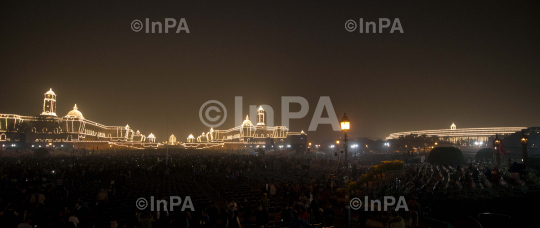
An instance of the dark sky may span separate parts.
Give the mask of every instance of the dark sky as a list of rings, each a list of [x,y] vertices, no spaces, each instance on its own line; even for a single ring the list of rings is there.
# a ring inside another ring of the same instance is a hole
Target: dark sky
[[[47,2],[43,1],[1,1],[0,6],[0,113],[35,115],[41,114],[43,94],[52,87],[58,96],[58,114],[64,116],[76,104],[87,119],[108,125],[129,125],[145,134],[154,133],[160,142],[165,140],[167,113],[169,117],[169,133],[173,133],[183,142],[190,132],[196,135],[208,130],[198,119],[199,108],[205,101],[214,99],[223,102],[229,111],[229,117],[221,129],[233,127],[234,96],[244,96],[244,116],[248,111],[248,105],[269,104],[279,114],[281,96],[304,96],[310,103],[308,118],[291,121],[292,131],[307,130],[313,112],[320,96],[330,96],[339,119],[345,111],[352,122],[351,136],[383,138],[393,132],[448,128],[453,121],[458,127],[540,126],[540,1],[379,1],[170,1],[105,1],[101,3],[82,1]],[[350,19],[358,21],[360,17],[369,22],[381,18],[400,19],[404,33],[363,34],[345,31],[345,22]],[[164,22],[166,18],[186,19],[190,33],[149,34],[132,31],[130,25],[134,19]],[[341,135],[327,125],[307,134],[311,142]],[[276,115],[276,123],[281,123],[280,116]]]

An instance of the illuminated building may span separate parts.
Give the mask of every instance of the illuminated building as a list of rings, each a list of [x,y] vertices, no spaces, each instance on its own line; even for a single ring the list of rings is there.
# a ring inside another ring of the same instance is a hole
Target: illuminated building
[[[306,150],[307,146],[307,136],[304,131],[298,132],[290,132],[288,128],[284,126],[278,126],[270,127],[265,125],[265,113],[262,107],[259,107],[257,114],[257,122],[254,126],[248,115],[241,125],[225,130],[215,130],[212,128],[207,132],[202,132],[202,134],[196,137],[191,134],[187,137],[187,142],[181,145],[187,148],[191,148],[204,149],[208,148],[245,149],[252,149],[263,148],[267,150],[276,149],[285,149],[301,151]]]
[[[173,133],[169,138],[169,145],[175,145],[176,143],[176,139],[177,141],[176,137],[176,135],[175,137]]]
[[[51,146],[58,147],[87,148],[85,149],[112,147],[126,147],[145,148],[156,147],[160,144],[155,143],[155,136],[152,134],[147,138],[138,131],[135,134],[129,125],[121,126],[108,126],[86,119],[75,104],[72,110],[62,117],[57,117],[56,102],[57,96],[51,89],[45,93],[42,113],[38,116],[25,116],[13,114],[0,114],[0,141],[12,142],[22,149],[33,147],[47,147]]]
[[[479,128],[458,128],[453,122],[450,128],[451,129],[428,130],[393,133],[386,137],[387,140],[394,139],[398,139],[405,136],[413,134],[418,136],[425,135],[429,137],[438,137],[442,141],[446,141],[454,143],[458,143],[464,146],[471,145],[486,145],[490,137],[494,137],[496,134],[500,136],[504,136],[512,134],[516,132],[520,132],[522,129],[526,129],[526,127],[501,127]]]

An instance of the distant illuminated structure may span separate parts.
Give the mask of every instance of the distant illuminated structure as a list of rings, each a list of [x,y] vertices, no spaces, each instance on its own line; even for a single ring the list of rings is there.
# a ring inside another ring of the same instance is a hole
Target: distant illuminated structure
[[[177,141],[176,136],[173,135],[175,134],[171,134],[171,136],[169,138],[169,143],[167,144],[171,145],[175,145],[176,143],[176,139]]]
[[[155,143],[155,137],[151,138],[147,138],[138,131],[135,135],[133,131],[128,125],[124,126],[106,126],[86,119],[75,104],[72,110],[62,117],[57,117],[56,102],[57,96],[51,89],[45,93],[42,113],[38,116],[24,116],[13,114],[0,114],[0,141],[18,142],[13,145],[36,147],[57,147],[67,147],[68,144],[73,144],[71,148],[108,147],[126,147],[143,148],[158,147],[159,143]]]
[[[133,136],[133,142],[146,142],[147,140],[146,141],[146,136],[141,134],[139,130],[137,130],[135,134]]]
[[[193,135],[191,134],[190,134],[187,139],[187,143],[195,143],[195,139]]]
[[[241,125],[225,130],[216,130],[212,128],[207,132],[202,132],[202,134],[196,137],[190,134],[187,139],[187,142],[181,145],[187,148],[196,148],[200,149],[216,147],[220,148],[239,149],[247,149],[264,148],[268,149],[275,148],[283,148],[284,144],[286,148],[295,149],[307,149],[307,136],[303,131],[299,132],[289,132],[288,128],[284,126],[267,127],[265,123],[265,113],[261,105],[258,110],[257,115],[257,122],[255,126],[247,115],[246,118]]]
[[[516,132],[520,132],[522,129],[526,129],[526,127],[501,127],[479,128],[462,128],[458,129],[456,125],[453,122],[449,129],[428,130],[393,133],[386,137],[387,140],[392,139],[398,139],[398,138],[413,134],[418,136],[425,135],[431,137],[439,137],[442,141],[446,141],[455,143],[460,142],[465,145],[485,145],[488,141],[490,137],[497,135],[501,136],[508,135],[512,134]]]
[[[150,133],[150,135],[148,137],[149,142],[151,143],[155,143],[155,140],[156,138],[153,133]]]

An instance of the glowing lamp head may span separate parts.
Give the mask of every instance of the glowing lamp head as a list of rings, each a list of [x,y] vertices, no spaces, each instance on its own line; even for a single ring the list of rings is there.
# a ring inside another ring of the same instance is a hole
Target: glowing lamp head
[[[528,143],[528,138],[525,134],[523,130],[522,133],[520,137],[520,142],[523,147],[526,147]]]
[[[340,124],[342,131],[346,132],[347,131],[350,129],[350,121],[346,115],[346,113],[344,113],[344,115],[341,120],[340,123]]]
[[[338,140],[336,140],[336,144],[339,144],[341,142]]]

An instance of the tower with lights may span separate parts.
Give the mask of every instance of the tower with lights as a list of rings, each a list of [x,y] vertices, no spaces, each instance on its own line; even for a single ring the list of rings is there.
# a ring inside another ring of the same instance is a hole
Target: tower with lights
[[[52,88],[44,94],[43,113],[42,111],[41,115],[50,116],[56,116],[56,95],[52,90]]]
[[[263,126],[265,125],[264,118],[264,111],[261,105],[258,110],[257,119],[257,126]]]

